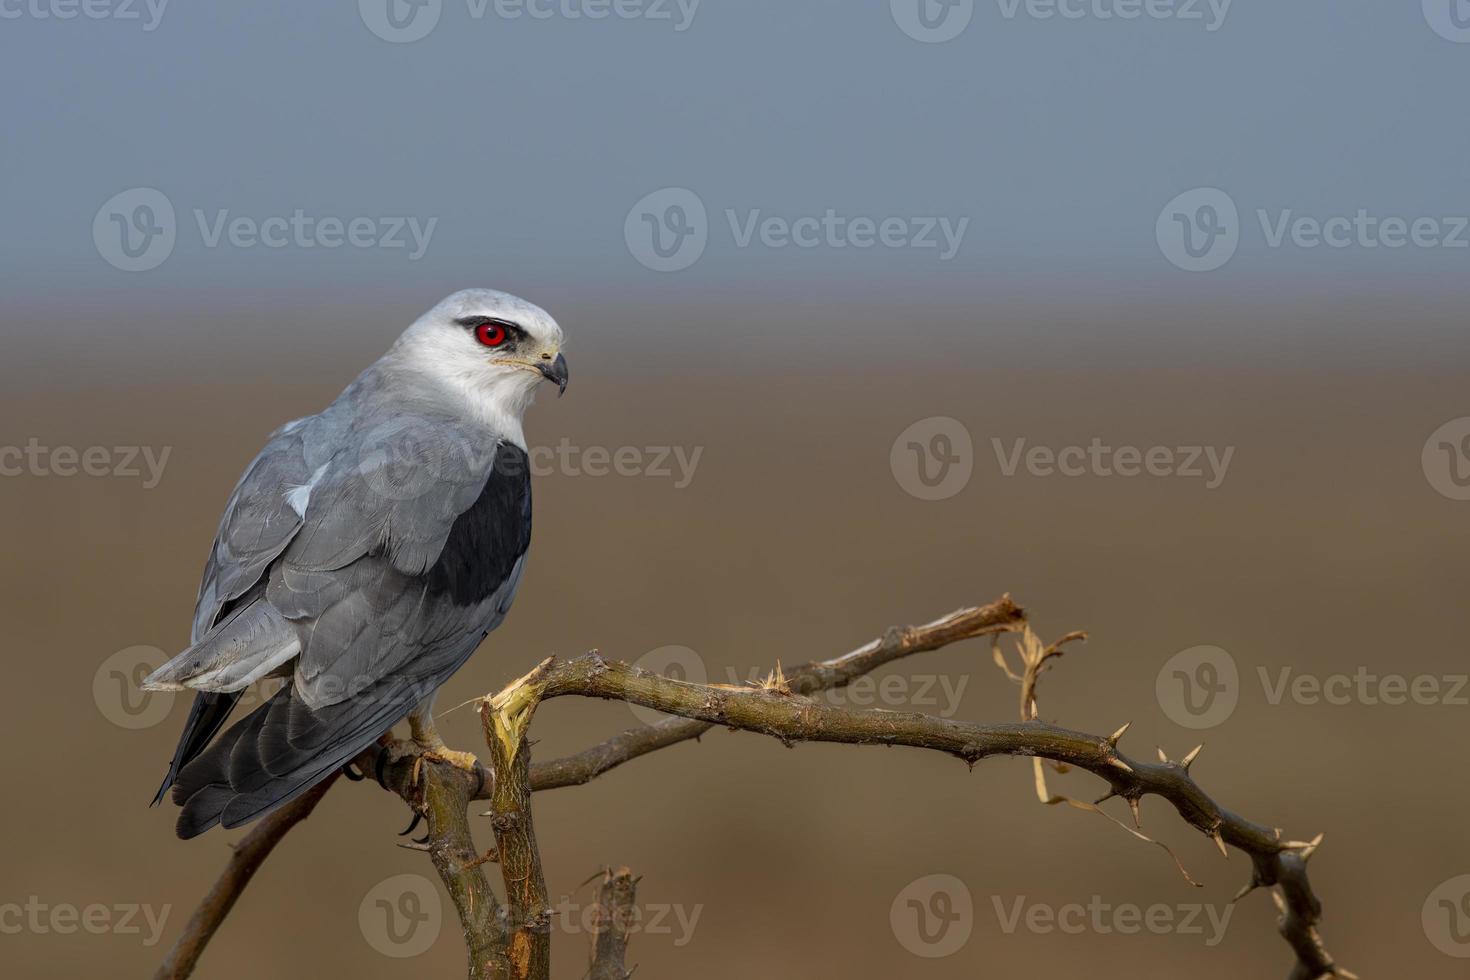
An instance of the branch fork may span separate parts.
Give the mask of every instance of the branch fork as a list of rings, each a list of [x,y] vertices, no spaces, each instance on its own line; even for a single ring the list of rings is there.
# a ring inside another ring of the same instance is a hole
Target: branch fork
[[[1165,849],[1188,882],[1196,885],[1170,848],[1142,833],[1138,801],[1149,793],[1167,799],[1184,821],[1212,839],[1223,855],[1233,846],[1250,856],[1253,874],[1234,902],[1260,887],[1271,887],[1280,913],[1278,929],[1295,954],[1290,980],[1353,977],[1329,956],[1317,930],[1322,911],[1305,869],[1323,840],[1283,841],[1281,832],[1246,820],[1217,805],[1196,783],[1190,771],[1204,746],[1197,746],[1175,763],[1160,748],[1157,762],[1129,758],[1119,748],[1127,723],[1107,737],[1078,732],[1039,720],[1038,680],[1084,633],[1072,632],[1046,645],[1032,631],[1021,608],[1007,596],[985,606],[962,609],[922,626],[895,629],[847,654],[784,671],[780,663],[762,681],[742,686],[698,684],[667,678],[591,653],[569,660],[549,658],[493,696],[480,699],[479,710],[495,778],[480,787],[469,773],[430,761],[419,780],[402,760],[381,764],[376,747],[355,761],[359,771],[380,771],[382,784],[425,815],[430,828],[424,844],[459,915],[470,956],[470,980],[545,980],[549,975],[551,911],[532,819],[532,793],[582,784],[640,756],[697,738],[716,725],[778,738],[786,744],[813,741],[910,746],[950,754],[970,765],[997,754],[1030,757],[1039,801],[1102,814],[1135,837]],[[992,660],[1019,689],[1019,722],[981,724],[953,721],[921,713],[835,707],[812,698],[902,658],[983,636],[992,637]],[[629,729],[571,756],[533,764],[527,732],[539,702],[562,695],[614,699],[666,712],[671,718]],[[627,869],[603,871],[589,980],[626,980],[627,929],[619,927],[618,909],[631,909],[637,880]],[[193,920],[157,977],[185,977],[244,882],[228,870]],[[1045,766],[1063,773],[1078,767],[1104,780],[1109,790],[1093,803],[1050,792]],[[465,812],[474,799],[487,799],[496,848],[484,855],[474,847]],[[293,823],[266,818],[247,838],[260,861]],[[1101,808],[1113,796],[1127,800],[1134,826],[1129,827]],[[505,898],[503,905],[489,886],[483,865],[499,863]],[[1013,670],[998,640],[1012,634],[1020,670]],[[277,813],[310,813],[307,797]],[[218,912],[220,891],[231,897]]]

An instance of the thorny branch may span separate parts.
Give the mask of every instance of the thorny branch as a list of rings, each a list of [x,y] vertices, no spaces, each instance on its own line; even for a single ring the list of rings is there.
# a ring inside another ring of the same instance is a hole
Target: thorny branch
[[[783,673],[779,667],[757,686],[704,685],[672,680],[592,653],[567,661],[549,660],[480,705],[498,779],[483,788],[473,776],[435,764],[400,760],[381,767],[381,782],[431,819],[428,849],[461,917],[471,955],[470,978],[544,977],[550,938],[545,886],[530,820],[529,792],[584,783],[633,758],[694,738],[716,725],[768,735],[786,742],[811,741],[912,746],[948,753],[970,764],[995,755],[1032,757],[1040,799],[1101,812],[1100,804],[1114,796],[1127,800],[1137,822],[1138,800],[1151,793],[1166,799],[1187,823],[1214,840],[1222,850],[1231,845],[1251,857],[1252,878],[1236,899],[1259,887],[1271,887],[1281,913],[1277,927],[1296,954],[1290,980],[1354,976],[1333,963],[1317,931],[1322,908],[1309,883],[1306,866],[1321,842],[1284,840],[1281,831],[1249,821],[1219,806],[1190,776],[1198,747],[1176,763],[1159,751],[1158,762],[1130,758],[1117,748],[1127,725],[1107,737],[1078,732],[1037,720],[1036,687],[1040,675],[1079,632],[1044,646],[1030,630],[1020,609],[1007,597],[988,606],[961,610],[925,626],[897,629],[846,655]],[[1020,632],[1021,674],[1013,672],[997,646],[994,659],[1021,688],[1019,723],[972,724],[917,713],[839,708],[811,698],[895,660],[972,637]],[[630,729],[580,753],[537,765],[530,762],[525,730],[540,700],[570,695],[621,700],[678,716],[653,725]],[[1089,771],[1106,782],[1109,790],[1094,804],[1049,794],[1041,762]],[[471,799],[491,799],[498,851],[477,857],[463,813]],[[509,909],[497,905],[480,867],[499,858]],[[357,760],[364,771],[373,771],[378,752],[372,749]],[[626,936],[613,937],[616,967],[620,971]]]
[[[493,852],[481,856],[474,846],[467,810],[477,785],[458,769],[425,762],[411,755],[396,759],[386,745],[362,753],[354,764],[365,772],[378,772],[383,785],[398,793],[414,811],[415,817],[405,835],[425,819],[428,823],[426,837],[401,846],[427,852],[456,910],[468,952],[468,980],[509,980],[514,976],[509,956],[510,915],[498,901],[482,866],[493,859]]]
[[[480,713],[494,773],[490,812],[513,929],[507,948],[514,980],[549,980],[551,911],[532,820],[529,768],[530,747],[525,735],[540,698],[533,671],[497,696],[480,701]]]

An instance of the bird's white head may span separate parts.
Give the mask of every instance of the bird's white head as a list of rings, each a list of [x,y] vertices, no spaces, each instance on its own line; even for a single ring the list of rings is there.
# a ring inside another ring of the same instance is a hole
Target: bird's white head
[[[495,290],[478,288],[453,293],[423,315],[403,333],[389,355],[443,386],[452,396],[462,399],[461,409],[524,446],[521,421],[541,380],[550,380],[564,392],[569,378],[561,327],[545,310],[516,296]]]

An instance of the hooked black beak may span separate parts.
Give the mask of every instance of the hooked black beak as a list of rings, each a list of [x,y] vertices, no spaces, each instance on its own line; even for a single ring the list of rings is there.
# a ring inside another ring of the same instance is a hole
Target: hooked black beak
[[[569,378],[569,368],[565,357],[558,353],[553,360],[542,360],[539,364],[540,373],[547,379],[557,384],[559,397],[565,391]]]

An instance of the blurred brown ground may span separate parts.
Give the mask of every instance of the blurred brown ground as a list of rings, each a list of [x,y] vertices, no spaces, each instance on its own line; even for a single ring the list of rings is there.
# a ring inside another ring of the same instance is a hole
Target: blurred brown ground
[[[606,376],[577,360],[569,396],[536,405],[528,427],[533,444],[705,447],[692,485],[676,490],[669,479],[554,475],[538,481],[533,556],[513,615],[439,697],[440,711],[502,684],[550,652],[632,658],[669,643],[694,648],[715,675],[836,654],[883,631],[1012,591],[1045,636],[1080,627],[1092,635],[1042,682],[1043,716],[1097,733],[1134,721],[1123,748],[1138,755],[1207,745],[1193,772],[1225,806],[1296,836],[1328,835],[1311,873],[1325,904],[1324,937],[1343,964],[1368,977],[1454,978],[1467,972],[1425,940],[1420,907],[1435,884],[1470,870],[1462,760],[1467,707],[1267,704],[1255,671],[1465,673],[1465,505],[1438,496],[1421,473],[1420,450],[1429,431],[1469,410],[1470,370],[1312,375],[1271,370],[992,371]],[[630,951],[640,977],[1198,977],[1285,976],[1291,960],[1264,892],[1243,901],[1218,947],[1197,936],[1003,932],[992,903],[1226,903],[1250,872],[1238,851],[1226,862],[1156,798],[1144,803],[1145,829],[1173,845],[1204,889],[1189,888],[1162,853],[1091,814],[1036,804],[1027,762],[994,759],[969,772],[955,760],[903,749],[779,744],[753,735],[718,731],[576,787],[538,796],[536,816],[553,895],[589,902],[588,877],[608,862],[642,873],[642,904],[701,907],[692,936],[639,934]],[[147,976],[223,863],[235,831],[176,841],[172,807],[147,808],[187,708],[180,698],[164,723],[134,732],[112,725],[93,704],[92,677],[107,655],[135,644],[181,649],[203,558],[228,489],[270,428],[325,404],[352,372],[313,385],[131,388],[4,397],[5,443],[172,446],[167,472],[154,490],[127,479],[10,477],[0,481],[8,804],[0,812],[0,901],[170,906],[162,941],[149,949],[138,935],[0,935],[8,977]],[[391,874],[432,874],[425,856],[395,847],[406,808],[371,785],[340,785],[265,866],[202,960],[202,978],[461,976],[464,950],[452,921],[422,957],[389,959],[365,942],[356,914],[363,895]],[[1227,480],[1212,492],[1196,480],[1000,477],[989,438],[1083,445],[1095,434],[1115,444],[1236,446]],[[1228,723],[1197,735],[1171,722],[1154,699],[1154,677],[1169,655],[1199,643],[1225,647],[1242,667],[1243,696]],[[905,494],[889,472],[889,445],[910,422],[938,414],[963,420],[975,438],[975,476],[959,496],[928,503]],[[936,872],[957,875],[975,898],[975,932],[954,956],[923,960],[904,950],[889,925],[890,904],[910,881]],[[974,642],[885,671],[967,678],[958,718],[1012,719],[1016,694]],[[546,705],[535,719],[538,758],[575,750],[634,721],[626,706],[567,700]],[[584,975],[588,936],[557,935],[555,977]],[[441,722],[452,745],[475,748],[476,716],[464,707]],[[1053,783],[1082,797],[1097,790],[1097,780],[1074,773]]]

